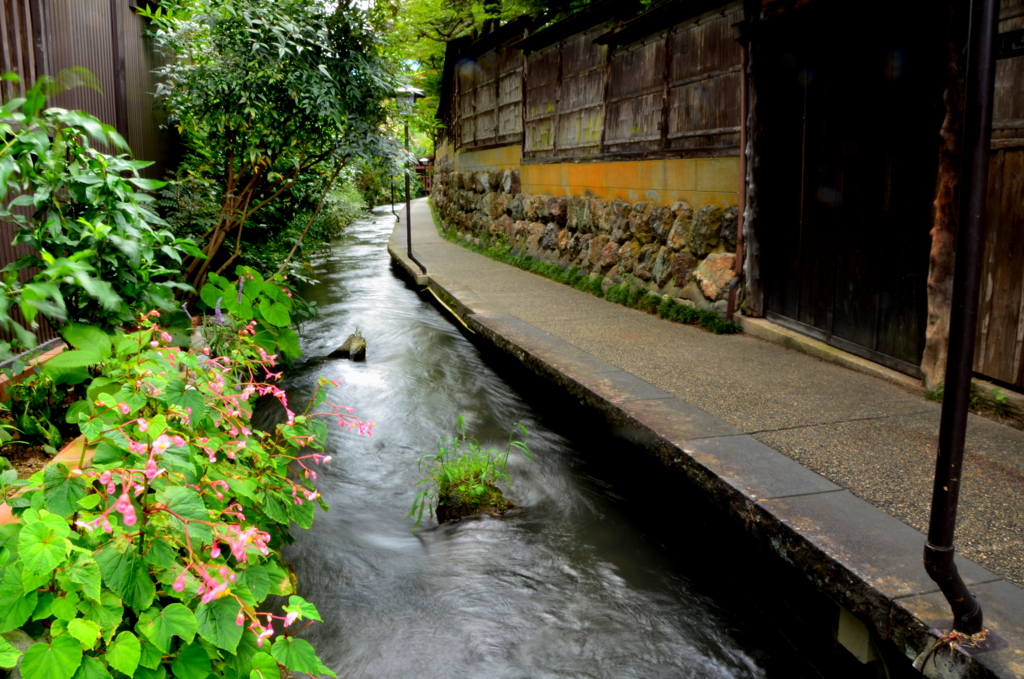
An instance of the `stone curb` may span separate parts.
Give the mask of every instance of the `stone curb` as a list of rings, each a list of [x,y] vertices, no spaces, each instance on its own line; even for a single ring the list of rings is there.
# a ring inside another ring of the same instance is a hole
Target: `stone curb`
[[[621,434],[655,453],[664,465],[681,471],[727,513],[744,524],[747,532],[807,578],[815,587],[873,629],[882,639],[890,639],[911,660],[929,649],[941,633],[952,627],[949,607],[921,564],[925,535],[782,454],[687,403],[618,368],[501,311],[471,291],[430,272],[428,263],[427,288],[457,316],[457,320],[536,374],[556,384],[604,416]],[[956,563],[965,581],[980,598],[990,636],[982,648],[959,648],[960,661],[934,675],[931,662],[926,676],[1024,679],[1024,591],[958,554]],[[423,275],[404,255],[404,240],[395,228],[388,248],[392,258],[414,281]],[[875,375],[908,387],[892,376]]]

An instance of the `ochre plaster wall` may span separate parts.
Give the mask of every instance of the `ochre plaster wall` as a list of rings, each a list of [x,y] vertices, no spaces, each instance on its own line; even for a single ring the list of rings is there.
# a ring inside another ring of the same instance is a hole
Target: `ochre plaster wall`
[[[654,159],[631,161],[543,164],[521,164],[521,149],[518,145],[455,153],[446,145],[442,145],[437,155],[451,160],[455,172],[502,170],[519,170],[522,192],[533,195],[580,196],[590,195],[608,200],[618,199],[630,202],[645,201],[668,204],[682,199],[694,206],[713,204],[724,208],[738,204],[739,157]]]

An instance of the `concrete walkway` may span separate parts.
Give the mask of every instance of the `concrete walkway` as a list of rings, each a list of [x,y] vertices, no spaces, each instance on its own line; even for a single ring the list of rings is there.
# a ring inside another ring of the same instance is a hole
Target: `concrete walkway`
[[[765,540],[839,602],[910,653],[928,643],[927,628],[949,629],[950,610],[920,564],[930,502],[940,407],[899,386],[748,336],[718,336],[632,310],[500,263],[441,239],[425,199],[413,203],[413,253],[428,268],[426,277],[406,258],[405,225],[397,227],[390,246],[393,257],[453,308],[467,326],[599,409],[615,422],[647,433],[649,446],[704,487],[728,510],[745,517],[749,530]],[[971,415],[957,541],[960,571],[978,597],[1001,648],[975,655],[985,675],[1024,679],[1024,534],[1024,432]]]

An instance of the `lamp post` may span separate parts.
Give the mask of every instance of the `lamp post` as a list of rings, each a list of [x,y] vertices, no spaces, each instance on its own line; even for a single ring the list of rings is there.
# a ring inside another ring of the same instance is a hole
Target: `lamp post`
[[[424,91],[410,86],[397,88],[396,92],[404,120],[405,146],[406,153],[410,153],[409,128],[409,118],[416,100],[424,96]],[[423,273],[427,272],[426,267],[413,256],[411,240],[411,221],[410,172],[407,166],[405,176],[406,218],[407,242],[407,254],[410,260],[417,264]]]

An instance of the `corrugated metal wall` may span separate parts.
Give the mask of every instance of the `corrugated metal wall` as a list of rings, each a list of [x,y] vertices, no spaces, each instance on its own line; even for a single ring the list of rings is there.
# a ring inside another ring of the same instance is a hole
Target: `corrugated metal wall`
[[[162,118],[154,106],[155,78],[152,73],[159,57],[143,34],[143,20],[134,12],[135,0],[0,0],[0,72],[13,72],[21,76],[22,83],[2,83],[0,94],[4,100],[18,96],[41,75],[53,75],[70,66],[81,66],[89,69],[98,80],[103,93],[84,87],[75,88],[53,98],[47,105],[85,111],[116,127],[129,144],[136,158],[157,162],[143,173],[149,177],[162,177],[168,170],[168,133],[160,129]],[[0,268],[15,260],[24,250],[11,248],[12,226],[0,223]],[[42,342],[56,335],[46,326],[38,334]]]

